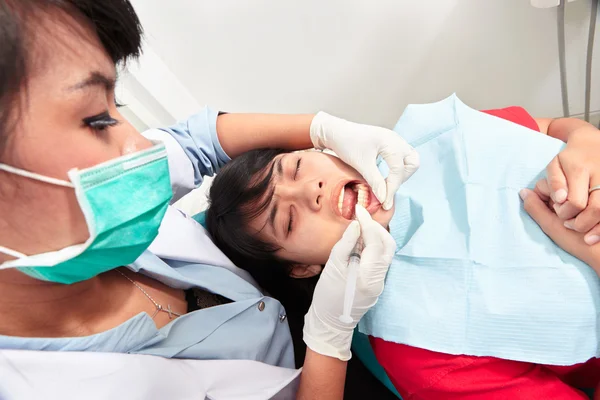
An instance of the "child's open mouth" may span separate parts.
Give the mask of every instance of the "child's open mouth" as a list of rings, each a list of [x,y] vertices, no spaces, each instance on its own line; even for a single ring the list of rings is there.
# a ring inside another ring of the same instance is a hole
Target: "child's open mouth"
[[[358,204],[367,209],[371,214],[379,208],[380,204],[376,197],[367,184],[357,181],[352,181],[345,185],[340,192],[338,202],[338,210],[343,217],[349,220],[354,219],[355,207]]]

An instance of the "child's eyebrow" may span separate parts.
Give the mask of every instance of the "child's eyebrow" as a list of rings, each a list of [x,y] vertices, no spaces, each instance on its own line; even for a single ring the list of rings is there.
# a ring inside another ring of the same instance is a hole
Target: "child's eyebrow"
[[[274,224],[278,209],[278,205],[276,200],[273,200],[273,204],[271,210],[269,218],[269,223],[274,233],[275,232],[276,234],[276,230]]]
[[[273,196],[272,206],[269,217],[269,223],[272,229],[277,237],[277,232],[274,224],[276,217],[278,209],[278,205],[277,201]],[[275,162],[275,168],[276,176],[280,178],[283,174],[283,170],[282,161],[284,156],[278,158]]]

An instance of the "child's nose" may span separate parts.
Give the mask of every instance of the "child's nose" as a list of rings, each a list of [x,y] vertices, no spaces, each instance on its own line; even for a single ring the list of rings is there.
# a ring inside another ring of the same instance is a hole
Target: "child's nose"
[[[302,197],[305,201],[308,207],[314,211],[318,211],[322,208],[325,201],[324,190],[324,180],[317,180],[307,181],[304,186],[303,191]]]

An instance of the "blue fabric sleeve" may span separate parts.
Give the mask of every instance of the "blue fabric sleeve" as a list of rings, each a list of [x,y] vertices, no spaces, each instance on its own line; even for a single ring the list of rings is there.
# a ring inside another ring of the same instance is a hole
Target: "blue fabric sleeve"
[[[219,171],[221,167],[231,160],[229,156],[224,151],[218,139],[216,128],[218,113],[206,107],[199,112],[193,115],[186,120],[180,122],[168,128],[161,128],[160,130],[170,134],[181,146],[193,165],[194,171],[194,183],[198,186],[203,182],[203,176],[212,176]]]

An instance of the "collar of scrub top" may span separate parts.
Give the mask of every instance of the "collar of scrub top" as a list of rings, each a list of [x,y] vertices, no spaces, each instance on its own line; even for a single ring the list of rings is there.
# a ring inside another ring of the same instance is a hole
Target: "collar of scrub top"
[[[127,267],[133,271],[142,273],[168,285],[172,287],[186,290],[193,287],[199,287],[221,295],[235,301],[231,303],[200,310],[186,314],[172,321],[167,325],[156,331],[157,337],[160,341],[160,348],[154,348],[147,342],[141,345],[139,349],[132,349],[132,352],[140,353],[157,354],[167,357],[174,357],[186,349],[197,344],[213,333],[215,329],[249,309],[256,308],[257,302],[266,302],[275,300],[266,298],[252,285],[227,269],[218,266],[169,260],[162,260],[147,250],[134,264]],[[193,332],[193,335],[170,335],[171,330]],[[144,314],[145,319],[151,320],[148,315]],[[201,313],[202,318],[198,318],[197,313]],[[208,319],[211,323],[207,324]]]
[[[248,272],[234,265],[217,247],[212,241],[204,227],[195,220],[174,207],[169,206],[160,227],[158,235],[148,250],[162,259],[180,262],[211,265],[225,269],[236,275],[260,290],[259,285]]]

